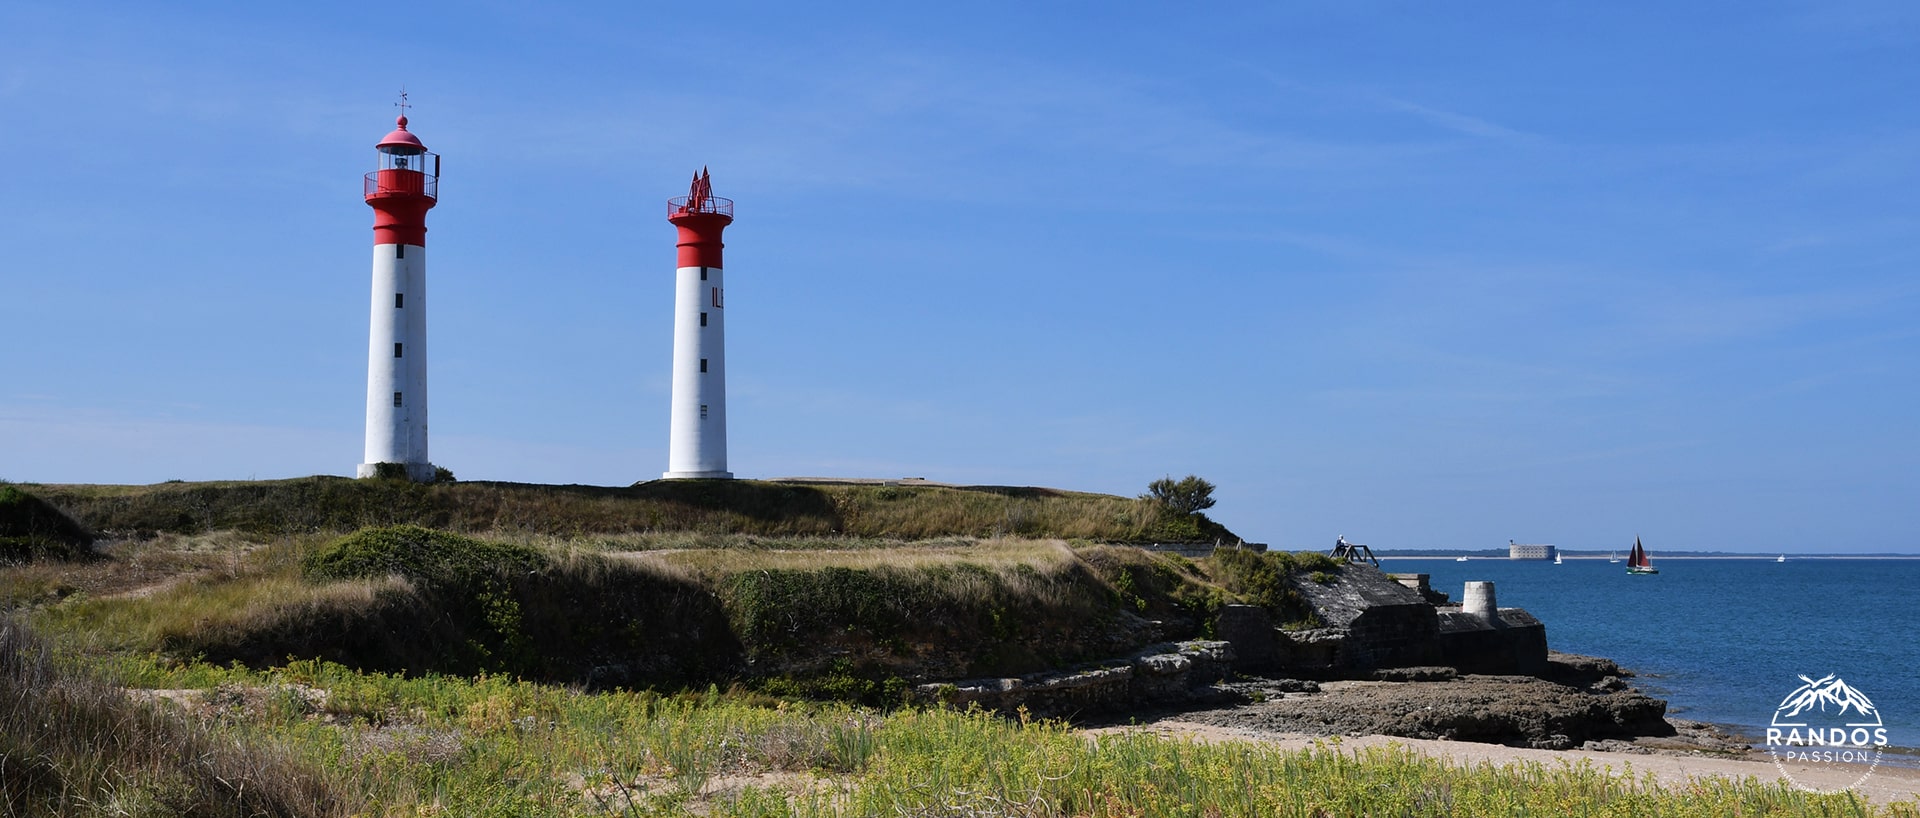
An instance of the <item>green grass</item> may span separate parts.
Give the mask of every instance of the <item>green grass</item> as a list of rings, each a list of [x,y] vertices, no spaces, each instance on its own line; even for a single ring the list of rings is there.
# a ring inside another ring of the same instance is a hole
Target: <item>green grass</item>
[[[1090,736],[1057,722],[1006,719],[975,711],[902,709],[886,712],[842,705],[794,703],[742,692],[586,692],[504,678],[368,674],[321,662],[298,662],[261,672],[198,665],[166,666],[129,654],[89,667],[61,665],[42,650],[24,678],[18,662],[0,665],[0,709],[12,802],[54,804],[61,815],[177,814],[199,803],[197,814],[548,816],[578,815],[855,816],[943,815],[1122,816],[1725,816],[1917,816],[1920,804],[1877,805],[1795,791],[1780,783],[1712,779],[1675,787],[1582,764],[1451,765],[1395,746],[1354,751],[1333,742],[1294,752],[1237,740],[1200,743],[1127,730]],[[31,726],[11,694],[83,687],[123,731],[109,738],[100,714]],[[107,681],[172,691],[177,704],[140,705]],[[255,799],[242,809],[209,806],[244,793]]]
[[[1212,532],[1202,515],[1172,517],[1140,500],[1029,489],[690,482],[609,488],[310,479],[257,483],[10,487],[9,497],[44,497],[87,527],[139,540],[115,543],[98,562],[0,565],[0,662],[0,815],[415,816],[709,815],[728,816],[1240,816],[1433,815],[1920,816],[1916,803],[1877,807],[1746,779],[1671,787],[1582,765],[1453,766],[1397,748],[1349,751],[1334,743],[1299,752],[1240,742],[1197,743],[1137,732],[1090,735],[1055,722],[898,706],[909,675],[1013,672],[1126,653],[1140,637],[1128,624],[1157,619],[1173,635],[1198,633],[1222,602],[1264,604],[1284,621],[1300,602],[1290,583],[1333,578],[1340,569],[1321,554],[1223,552],[1202,561],[1099,543]],[[887,710],[795,696],[888,702]]]
[[[356,795],[330,780],[326,771],[290,750],[286,741],[248,724],[219,725],[183,718],[178,712],[135,701],[106,676],[56,660],[54,647],[10,617],[0,617],[0,811],[7,815],[150,816],[299,816],[344,815]]]
[[[1920,816],[1916,804],[1874,807],[1747,779],[1673,787],[1575,765],[1452,766],[1399,749],[1283,751],[1249,742],[1196,743],[1134,731],[1089,735],[1059,723],[898,705],[908,660],[955,669],[1051,665],[1069,645],[1117,656],[1111,624],[1135,615],[1198,626],[1220,601],[1269,599],[1283,580],[1338,570],[1318,555],[1227,553],[1199,561],[1129,548],[1058,541],[947,538],[920,543],[813,536],[789,541],[740,532],[561,536],[526,532],[465,536],[400,527],[349,534],[171,535],[109,551],[109,562],[0,567],[0,588],[68,587],[13,598],[40,636],[13,615],[0,623],[0,815],[693,815],[747,816],[988,815],[1087,816],[1584,815]],[[654,688],[608,689],[593,670],[624,662]],[[885,710],[795,696],[886,701]]]
[[[1022,541],[847,549],[710,549],[614,553],[585,548],[497,541],[403,526],[334,538],[294,537],[254,547],[211,569],[198,570],[131,595],[76,595],[44,604],[38,618],[48,627],[98,650],[136,651],[267,668],[290,657],[327,659],[370,670],[504,673],[574,684],[698,684],[743,680],[789,691],[897,702],[906,682],[994,673],[1021,673],[1127,653],[1138,644],[1112,638],[1117,596],[1106,578],[1113,566],[1157,559],[1137,550]],[[31,596],[47,577],[13,580]]]
[[[655,481],[628,487],[559,486],[500,483],[413,484],[405,481],[310,477],[286,480],[156,484],[150,486],[40,485],[31,490],[91,529],[118,538],[233,530],[264,536],[349,532],[362,528],[410,524],[457,532],[585,537],[620,537],[674,532],[769,537],[833,537],[920,540],[952,536],[1081,539],[1113,542],[1238,540],[1231,532],[1199,514],[1173,514],[1154,501],[1034,488],[803,484],[756,481]]]
[[[469,536],[401,525],[334,537],[306,535],[251,541],[225,533],[172,539],[183,574],[142,587],[137,594],[72,592],[45,569],[0,571],[0,590],[38,609],[42,625],[96,651],[129,651],[263,668],[295,659],[323,659],[370,671],[512,674],[531,679],[598,687],[743,683],[786,694],[897,704],[913,684],[990,675],[1018,675],[1126,655],[1154,639],[1203,637],[1217,605],[1250,598],[1240,586],[1217,583],[1218,560],[1197,561],[1125,547],[1030,540],[944,540],[887,547],[869,540],[834,549],[835,540],[758,540],[742,535],[715,535],[720,547],[609,551],[603,537],[577,543],[541,536]],[[158,541],[131,546],[130,562],[164,564],[164,551]]]

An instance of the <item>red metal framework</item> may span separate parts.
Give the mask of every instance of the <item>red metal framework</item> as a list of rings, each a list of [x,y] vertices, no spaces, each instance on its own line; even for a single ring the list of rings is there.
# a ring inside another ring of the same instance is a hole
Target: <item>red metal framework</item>
[[[692,213],[708,213],[732,217],[734,212],[734,202],[730,199],[719,197],[711,197],[696,203],[691,201],[691,197],[676,197],[669,200],[669,218]]]
[[[701,172],[694,174],[688,196],[669,199],[669,219],[679,216],[697,213],[708,213],[733,217],[733,200],[712,195],[710,175],[704,166]]]
[[[437,199],[438,176],[415,171],[381,170],[364,174],[364,197],[370,199],[380,197],[406,195],[423,195],[431,199]]]

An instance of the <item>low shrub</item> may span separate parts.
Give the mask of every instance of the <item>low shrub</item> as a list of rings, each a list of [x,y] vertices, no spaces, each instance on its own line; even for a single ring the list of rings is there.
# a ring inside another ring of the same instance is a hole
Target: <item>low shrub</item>
[[[551,562],[544,552],[527,545],[482,540],[410,524],[391,527],[366,529],[341,538],[307,556],[302,563],[308,575],[317,579],[375,579],[394,574],[439,587],[467,587],[503,572],[535,572],[550,566]]]
[[[1303,596],[1289,581],[1293,575],[1309,572],[1309,581],[1325,584],[1333,581],[1339,564],[1325,555],[1314,552],[1259,552],[1250,550],[1217,548],[1207,559],[1213,578],[1228,591],[1269,611],[1276,622],[1297,623],[1312,622],[1312,613]]]
[[[11,485],[0,485],[0,563],[48,560],[75,561],[94,557],[92,534],[59,509],[36,496]]]

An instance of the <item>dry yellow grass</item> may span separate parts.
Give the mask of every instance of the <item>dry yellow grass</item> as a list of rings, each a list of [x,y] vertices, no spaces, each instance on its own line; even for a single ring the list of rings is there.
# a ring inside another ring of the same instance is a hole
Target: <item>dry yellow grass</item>
[[[1039,568],[1055,568],[1077,559],[1063,540],[992,539],[981,541],[951,541],[886,548],[828,549],[695,549],[619,553],[616,557],[642,564],[653,563],[677,567],[701,576],[714,577],[751,570],[814,570],[832,567],[858,570],[891,569],[910,570],[939,565],[972,564],[996,569],[1025,564]]]

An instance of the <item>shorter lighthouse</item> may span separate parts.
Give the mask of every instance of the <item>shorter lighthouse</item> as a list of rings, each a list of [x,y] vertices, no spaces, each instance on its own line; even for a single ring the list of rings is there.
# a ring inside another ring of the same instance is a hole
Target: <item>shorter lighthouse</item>
[[[403,468],[408,479],[429,483],[436,473],[429,459],[427,411],[425,215],[437,202],[439,155],[430,152],[407,128],[408,120],[403,112],[394,129],[377,144],[379,169],[364,176],[364,199],[375,211],[364,461],[357,468],[358,477],[384,476],[382,466]]]
[[[703,169],[693,180],[688,196],[669,199],[668,219],[678,230],[669,451],[668,469],[662,476],[667,479],[731,479],[727,464],[724,290],[722,231],[733,221],[733,200],[713,196],[709,174]]]

